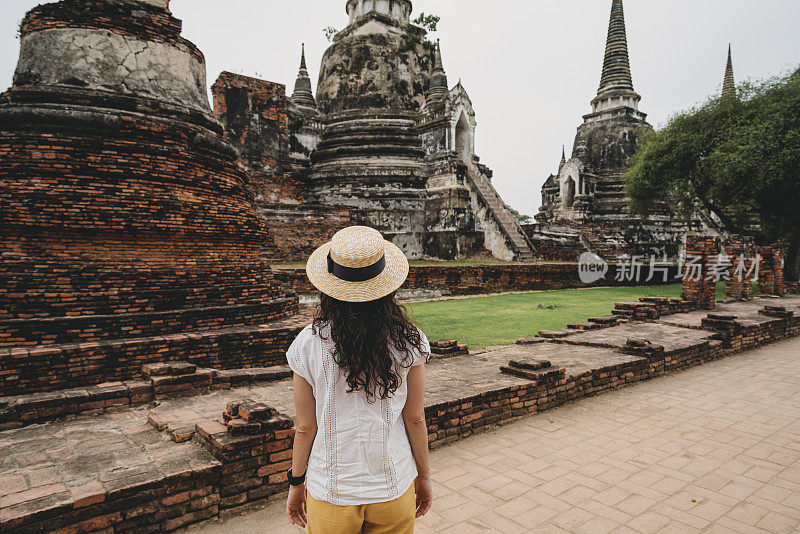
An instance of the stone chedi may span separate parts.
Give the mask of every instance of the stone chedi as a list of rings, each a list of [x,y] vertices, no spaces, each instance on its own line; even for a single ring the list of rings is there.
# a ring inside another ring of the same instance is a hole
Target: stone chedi
[[[426,200],[424,154],[416,127],[417,111],[425,101],[424,63],[430,59],[422,38],[424,31],[409,24],[411,3],[405,0],[389,2],[376,6],[375,2],[352,0],[347,5],[351,23],[334,37],[332,46],[324,53],[317,90],[317,102],[325,117],[322,139],[311,157],[310,181],[314,195],[331,203],[350,206],[357,220],[380,229],[405,250],[420,254],[425,228],[425,204]]]
[[[221,127],[208,107],[204,54],[180,35],[182,23],[170,15],[167,0],[64,0],[35,7],[22,21],[20,55],[12,87],[0,96],[0,224],[2,228],[0,266],[0,396],[138,377],[143,363],[179,359],[224,368],[263,365],[280,356],[264,323],[291,315],[296,308],[296,298],[282,294],[263,258],[272,246],[265,224],[257,214],[234,148],[223,140]]]
[[[666,255],[675,258],[682,246],[683,237],[687,231],[700,229],[705,224],[699,219],[688,224],[677,222],[666,203],[647,221],[631,215],[628,208],[630,200],[625,193],[624,173],[629,169],[629,159],[637,150],[641,134],[652,129],[646,114],[639,110],[640,96],[633,87],[622,0],[613,0],[600,85],[597,94],[591,101],[591,113],[585,115],[574,140],[572,156],[568,160],[563,152],[558,172],[547,179],[542,189],[542,205],[531,234],[534,243],[556,242],[563,245],[572,244],[576,250],[588,249],[605,257],[620,255]]]
[[[584,123],[579,127],[574,143],[573,156],[568,160],[564,159],[557,175],[552,176],[545,186],[543,203],[539,220],[546,221],[561,218],[573,220],[589,219],[593,216],[622,216],[627,207],[622,176],[627,169],[626,161],[636,151],[638,138],[642,131],[653,129],[646,121],[646,114],[638,110],[641,96],[634,91],[631,73],[622,0],[614,0],[612,8],[601,80],[597,94],[591,102],[592,112],[583,117]]]
[[[426,40],[426,30],[410,23],[411,2],[407,0],[349,0],[346,5],[350,24],[334,37],[322,60],[316,96],[313,92],[304,53],[292,96],[286,98],[284,86],[224,72],[213,88],[215,113],[228,125],[226,135],[242,154],[257,154],[258,165],[245,164],[261,189],[255,192],[260,211],[276,235],[291,235],[306,246],[281,251],[284,259],[302,259],[337,227],[350,223],[372,225],[404,250],[409,258],[455,259],[487,251],[502,259],[535,259],[531,243],[491,185],[491,170],[481,165],[474,153],[475,114],[469,97],[460,83],[450,90],[439,47]],[[234,104],[243,100],[233,95],[237,86],[250,86],[247,98],[263,101],[262,109]]]

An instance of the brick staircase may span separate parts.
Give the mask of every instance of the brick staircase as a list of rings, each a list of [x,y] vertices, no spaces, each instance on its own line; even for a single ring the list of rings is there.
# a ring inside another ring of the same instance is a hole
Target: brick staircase
[[[536,256],[534,246],[517,221],[486,176],[475,169],[471,167],[467,174],[471,183],[481,199],[486,205],[503,233],[506,237],[516,255],[516,260],[522,262],[532,262],[536,260]]]

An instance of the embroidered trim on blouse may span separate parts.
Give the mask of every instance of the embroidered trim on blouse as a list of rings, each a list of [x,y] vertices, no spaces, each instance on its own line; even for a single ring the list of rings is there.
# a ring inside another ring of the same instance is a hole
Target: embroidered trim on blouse
[[[384,465],[384,470],[386,478],[387,490],[390,500],[399,496],[397,485],[396,472],[389,445],[389,441],[391,425],[391,408],[389,398],[383,398],[381,402],[382,434],[382,449]]]
[[[335,364],[328,343],[322,343],[323,371],[326,383],[326,392],[327,396],[324,414],[324,436],[326,451],[326,457],[329,476],[327,502],[334,503],[339,503],[338,484],[338,445],[335,414],[335,390],[336,370],[331,367]]]

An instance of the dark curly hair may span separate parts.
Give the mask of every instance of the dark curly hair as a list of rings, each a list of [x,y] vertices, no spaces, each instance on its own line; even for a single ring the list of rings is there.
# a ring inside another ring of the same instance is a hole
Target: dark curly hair
[[[330,335],[335,345],[334,360],[346,375],[349,392],[363,390],[371,403],[376,398],[384,399],[390,397],[403,382],[398,372],[402,368],[409,368],[413,362],[411,351],[415,349],[423,355],[421,333],[408,317],[404,308],[395,301],[394,294],[370,302],[358,303],[342,302],[322,293],[312,327],[315,334],[320,333],[323,326],[330,326]],[[400,358],[393,357],[390,351],[392,347],[400,354]]]

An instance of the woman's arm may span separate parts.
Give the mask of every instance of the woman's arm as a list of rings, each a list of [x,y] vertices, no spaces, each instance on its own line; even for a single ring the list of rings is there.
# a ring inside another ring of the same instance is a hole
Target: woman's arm
[[[316,404],[311,385],[303,378],[295,373],[293,379],[293,387],[296,413],[295,430],[292,461],[292,476],[301,476],[306,473],[310,454],[317,430],[316,415]],[[305,505],[305,485],[291,486],[287,502],[287,515],[292,523],[305,528],[307,520]]]
[[[410,369],[407,378],[407,399],[402,414],[418,473],[415,486],[417,505],[416,518],[425,515],[430,508],[433,497],[430,480],[430,471],[428,449],[428,434],[424,408],[425,370],[424,365],[417,365]]]
[[[296,412],[295,430],[292,463],[292,472],[294,476],[301,476],[306,472],[308,461],[317,430],[316,409],[316,404],[312,388],[308,382],[298,374],[294,374],[293,381],[293,388]]]

